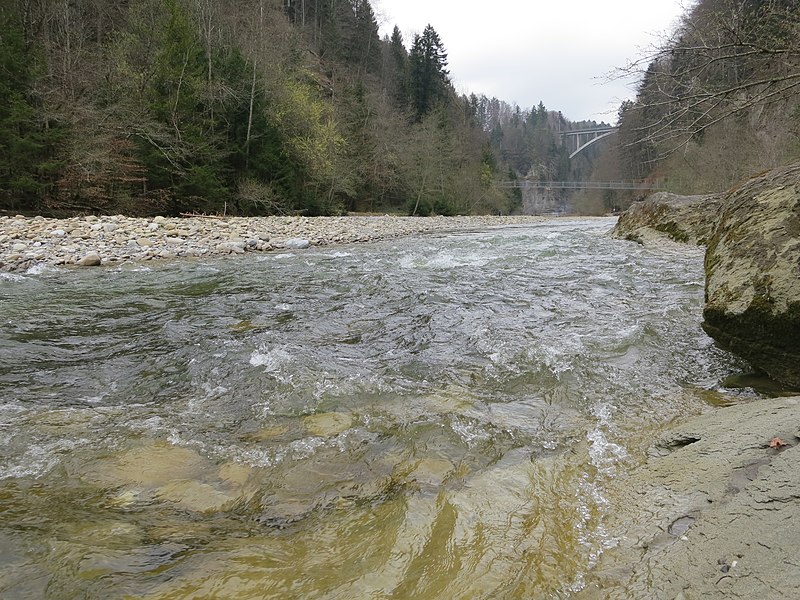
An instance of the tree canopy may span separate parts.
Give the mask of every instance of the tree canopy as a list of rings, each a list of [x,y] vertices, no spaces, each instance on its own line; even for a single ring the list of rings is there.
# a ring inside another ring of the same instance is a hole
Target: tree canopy
[[[451,84],[445,43],[430,23],[409,42],[397,28],[382,40],[370,0],[124,0],[9,0],[0,5],[0,211],[56,215],[93,213],[174,214],[195,212],[237,214],[334,214],[350,211],[406,211],[411,214],[506,213],[522,209],[521,191],[497,184],[525,177],[543,181],[586,177],[593,154],[569,162],[560,133],[578,126],[540,104],[529,109],[480,95],[460,96]]]
[[[717,191],[756,171],[776,166],[798,154],[799,114],[797,109],[800,92],[800,13],[794,0],[700,0],[688,9],[671,37],[643,58],[628,65],[617,74],[623,77],[638,76],[640,83],[635,101],[624,103],[620,111],[620,165],[626,173],[657,173],[668,174],[677,192]]]

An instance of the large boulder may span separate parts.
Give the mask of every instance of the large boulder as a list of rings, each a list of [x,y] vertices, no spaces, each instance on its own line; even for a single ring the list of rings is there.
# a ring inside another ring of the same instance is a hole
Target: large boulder
[[[644,244],[667,237],[675,241],[698,245],[706,244],[713,231],[720,208],[720,197],[715,195],[681,196],[666,192],[657,192],[649,196],[643,201],[634,203],[619,219],[611,233],[612,237],[633,241]]]
[[[725,199],[715,232],[708,243],[705,262],[706,280],[706,300],[703,329],[721,345],[744,358],[776,380],[794,388],[800,389],[800,162],[771,171],[752,179],[740,188],[730,191]]]

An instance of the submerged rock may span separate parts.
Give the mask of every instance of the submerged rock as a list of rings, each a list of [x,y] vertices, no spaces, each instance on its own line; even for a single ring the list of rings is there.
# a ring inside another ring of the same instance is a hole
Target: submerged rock
[[[193,512],[204,513],[218,511],[245,499],[249,493],[246,486],[251,470],[244,466],[227,464],[219,467],[192,449],[178,446],[159,441],[144,442],[143,445],[128,449],[114,455],[81,465],[81,479],[88,483],[115,490],[109,493],[110,505],[131,508],[157,501],[165,502],[176,508]]]
[[[633,241],[644,245],[666,238],[679,242],[700,245],[706,244],[713,231],[720,208],[720,196],[710,195],[681,196],[666,192],[659,192],[651,195],[643,201],[635,203],[621,216],[611,233],[612,237]]]
[[[349,414],[334,412],[323,413],[307,416],[304,420],[304,424],[307,430],[313,435],[325,437],[336,436],[352,427],[353,419]]]
[[[781,383],[800,390],[800,162],[752,179],[739,189],[731,191],[726,199],[716,230],[708,245],[705,262],[706,280],[706,300],[703,329],[723,347],[743,357]]]

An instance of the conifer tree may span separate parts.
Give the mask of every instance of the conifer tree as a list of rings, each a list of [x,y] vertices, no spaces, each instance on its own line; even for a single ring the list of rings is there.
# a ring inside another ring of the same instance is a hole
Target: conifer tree
[[[14,210],[35,208],[59,166],[52,158],[54,144],[59,132],[48,123],[42,123],[31,88],[39,62],[26,41],[24,32],[15,10],[11,7],[0,9],[0,207]]]
[[[433,27],[429,23],[424,30],[422,35],[415,36],[409,59],[411,104],[417,121],[421,120],[438,102],[446,99],[449,83],[447,65],[447,55],[440,37]]]
[[[408,80],[409,74],[409,69],[408,65],[409,61],[408,52],[405,47],[402,35],[397,25],[395,25],[388,43],[390,59],[388,69],[389,74],[387,78],[388,82],[389,94],[395,106],[399,108],[406,108],[408,104],[409,84]]]
[[[380,40],[377,21],[372,8],[368,0],[355,0],[354,10],[355,16],[355,42],[354,46],[357,50],[357,56],[353,57],[357,59],[361,72],[367,72],[376,74],[380,72],[381,58]]]

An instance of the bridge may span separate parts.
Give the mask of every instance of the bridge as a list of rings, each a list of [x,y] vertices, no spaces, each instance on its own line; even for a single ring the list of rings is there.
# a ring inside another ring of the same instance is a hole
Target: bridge
[[[590,129],[566,131],[562,131],[561,135],[570,150],[574,145],[575,149],[570,153],[569,158],[573,158],[585,149],[598,141],[607,137],[618,131],[618,127],[599,127]]]
[[[666,189],[659,182],[630,180],[630,181],[540,181],[525,179],[511,181],[503,181],[495,183],[496,187],[507,188],[538,189],[545,189],[549,190],[558,189],[599,189],[622,190],[661,190]]]

